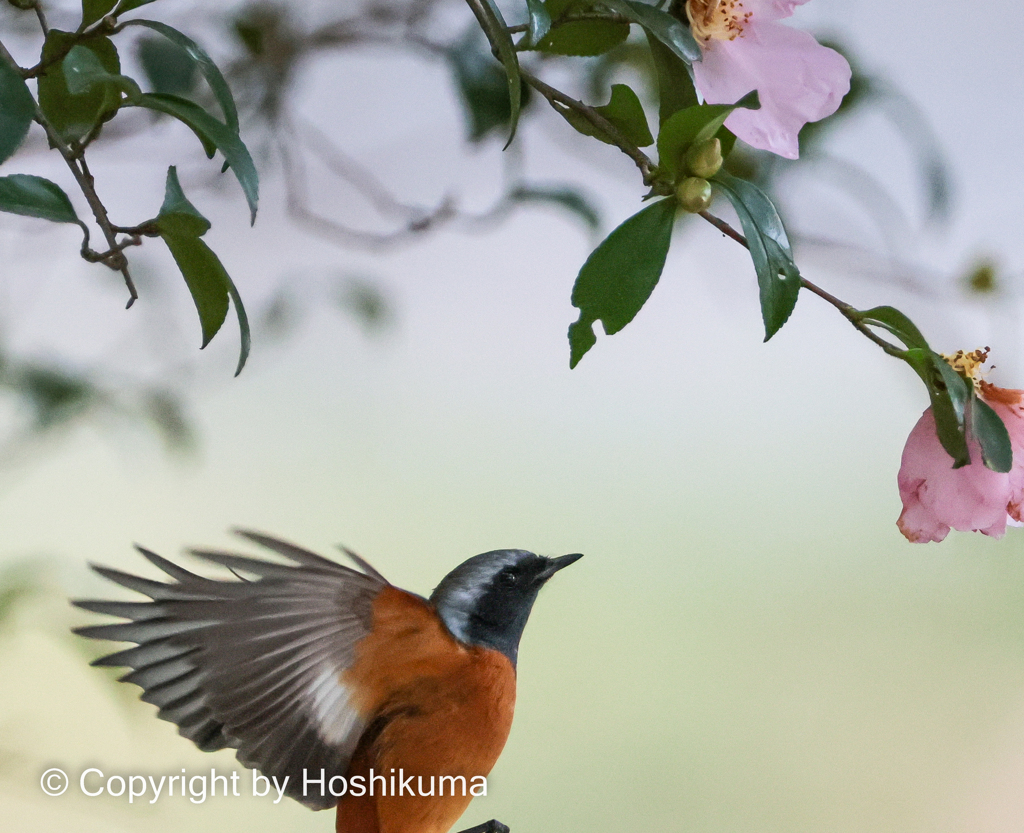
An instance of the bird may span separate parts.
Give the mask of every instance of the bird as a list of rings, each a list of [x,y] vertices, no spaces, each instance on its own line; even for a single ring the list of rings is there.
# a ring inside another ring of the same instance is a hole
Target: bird
[[[216,550],[191,549],[193,556],[227,569],[233,577],[218,579],[200,576],[136,544],[137,551],[173,581],[156,581],[92,563],[97,574],[150,599],[144,602],[74,600],[76,607],[128,621],[73,628],[82,637],[135,644],[95,660],[92,665],[132,669],[119,679],[142,688],[141,699],[158,707],[158,716],[177,725],[179,733],[205,752],[232,747],[240,763],[283,785],[284,793],[315,810],[336,807],[336,833],[447,833],[470,804],[465,785],[488,775],[505,745],[513,719],[519,642],[539,590],[555,573],[583,557],[576,553],[550,558],[519,549],[496,550],[473,556],[447,574],[428,598],[395,587],[357,553],[341,548],[356,566],[349,567],[288,542],[252,530],[235,530],[236,534],[284,559],[271,560]],[[507,833],[508,827],[493,818],[464,833]],[[433,779],[442,787],[435,797]]]

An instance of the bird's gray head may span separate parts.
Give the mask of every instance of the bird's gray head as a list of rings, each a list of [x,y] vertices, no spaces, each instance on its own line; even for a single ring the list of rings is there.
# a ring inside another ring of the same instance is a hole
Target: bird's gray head
[[[463,643],[493,648],[505,654],[515,667],[520,639],[539,590],[554,573],[581,558],[582,554],[572,554],[554,558],[540,556],[524,550],[497,550],[472,557],[451,571],[434,590],[430,599],[448,630]]]

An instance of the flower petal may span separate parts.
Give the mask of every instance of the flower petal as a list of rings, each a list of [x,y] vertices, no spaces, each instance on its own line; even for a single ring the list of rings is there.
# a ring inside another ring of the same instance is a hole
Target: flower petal
[[[952,468],[952,460],[939,443],[932,411],[928,408],[910,433],[903,454],[898,479],[898,485],[904,509],[897,523],[902,533],[913,542],[941,541],[951,528],[963,531],[977,531],[998,538],[1004,534],[1008,518],[1007,511],[1011,490],[1009,475],[988,470],[981,462],[981,450],[976,440],[968,441],[972,464],[956,469]]]
[[[738,109],[730,115],[725,125],[749,145],[792,159],[799,157],[798,133],[805,123],[821,119],[835,112],[850,87],[851,69],[846,59],[832,49],[822,46],[808,33],[763,19],[760,15],[750,19],[741,36],[731,40],[711,40],[705,45],[703,61],[693,65],[696,85],[709,104],[731,104],[754,89],[759,91],[761,110]],[[776,10],[792,4],[779,1],[766,4]]]

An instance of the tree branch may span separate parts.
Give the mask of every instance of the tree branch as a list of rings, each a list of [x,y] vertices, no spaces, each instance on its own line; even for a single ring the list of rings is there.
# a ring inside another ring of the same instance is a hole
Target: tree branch
[[[801,276],[800,282],[801,288],[806,289],[821,298],[834,307],[863,335],[873,342],[889,355],[903,359],[907,352],[877,335],[870,327],[862,321],[856,308],[831,294],[805,278]],[[706,210],[699,212],[700,216],[721,232],[749,250],[749,246],[745,237],[728,223]]]

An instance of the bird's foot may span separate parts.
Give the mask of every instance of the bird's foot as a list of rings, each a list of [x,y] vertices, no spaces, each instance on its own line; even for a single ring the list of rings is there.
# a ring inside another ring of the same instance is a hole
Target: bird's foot
[[[508,826],[495,819],[492,819],[488,821],[459,832],[462,833],[511,833]]]

